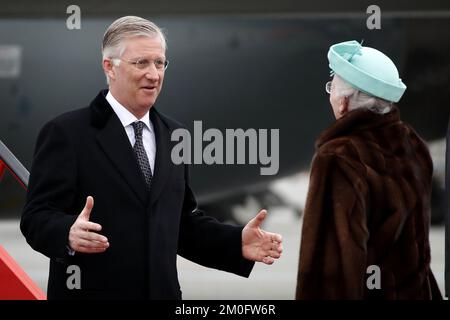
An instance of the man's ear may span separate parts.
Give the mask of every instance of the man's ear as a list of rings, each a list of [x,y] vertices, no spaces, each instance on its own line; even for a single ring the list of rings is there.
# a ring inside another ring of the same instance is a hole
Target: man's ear
[[[103,63],[103,68],[105,73],[107,74],[109,78],[114,80],[115,78],[115,74],[114,65],[112,59],[104,59],[102,65]]]
[[[338,110],[341,115],[342,115],[348,112],[348,107],[349,101],[348,97],[347,97],[343,96],[345,97],[340,98],[339,102],[339,106]]]

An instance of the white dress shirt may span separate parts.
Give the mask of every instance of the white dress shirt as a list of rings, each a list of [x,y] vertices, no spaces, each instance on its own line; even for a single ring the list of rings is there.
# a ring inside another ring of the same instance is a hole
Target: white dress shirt
[[[132,123],[138,121],[142,121],[145,125],[143,131],[143,143],[150,165],[153,175],[155,174],[154,169],[156,150],[156,146],[154,130],[153,125],[149,117],[149,112],[146,113],[141,119],[137,119],[135,116],[116,100],[110,92],[107,93],[106,99],[123,125],[132,147],[135,143],[135,135]]]

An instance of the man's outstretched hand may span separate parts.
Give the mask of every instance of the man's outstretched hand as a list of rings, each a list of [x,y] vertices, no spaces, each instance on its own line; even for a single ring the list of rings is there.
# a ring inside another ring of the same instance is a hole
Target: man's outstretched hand
[[[75,252],[90,253],[100,253],[105,251],[109,246],[108,239],[104,236],[92,231],[100,232],[102,228],[100,224],[90,222],[90,216],[94,203],[93,197],[87,197],[85,206],[75,222],[70,229],[69,236],[69,245]]]
[[[242,253],[244,258],[253,261],[261,262],[271,265],[276,259],[280,258],[282,251],[282,238],[280,234],[272,233],[264,231],[260,227],[267,215],[267,210],[261,210],[256,216],[256,217],[249,221],[242,231]]]

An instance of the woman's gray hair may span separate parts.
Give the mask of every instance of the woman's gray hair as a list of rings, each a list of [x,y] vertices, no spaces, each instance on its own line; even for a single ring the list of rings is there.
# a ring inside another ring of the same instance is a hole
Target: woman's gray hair
[[[162,30],[157,25],[150,21],[136,16],[124,16],[114,21],[108,28],[103,36],[102,47],[102,55],[103,59],[120,58],[124,52],[126,48],[124,40],[134,37],[145,36],[153,38],[153,37],[158,36],[161,38],[164,50],[165,51],[167,47],[166,40]],[[113,60],[113,64],[118,65],[120,60]],[[109,79],[107,75],[107,81],[109,84]]]
[[[392,108],[393,104],[392,102],[379,98],[373,96],[363,92],[353,87],[344,80],[337,75],[334,75],[334,90],[336,90],[336,95],[340,98],[344,97],[348,98],[349,107],[349,111],[360,108],[365,108],[370,110],[375,113],[384,114],[390,112]]]

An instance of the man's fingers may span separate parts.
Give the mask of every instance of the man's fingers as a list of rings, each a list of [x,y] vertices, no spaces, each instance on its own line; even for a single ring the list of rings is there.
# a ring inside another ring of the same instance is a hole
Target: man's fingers
[[[90,215],[94,204],[94,200],[92,196],[88,196],[86,200],[86,202],[85,206],[79,216],[83,219],[88,221],[90,219]]]
[[[277,251],[277,252],[281,253],[283,251],[283,247],[281,243],[277,242],[273,242],[269,245],[271,246],[271,250]]]
[[[267,242],[267,241],[262,245],[262,249],[266,251],[271,250],[277,251],[277,252],[281,253],[283,251],[283,247],[281,243],[275,242]]]
[[[85,240],[92,241],[96,241],[104,243],[108,243],[108,239],[104,236],[101,235],[94,232],[90,232],[82,231],[79,235],[80,238]]]
[[[280,234],[272,233],[263,230],[264,236],[264,238],[262,242],[262,248],[265,250],[275,250],[281,253],[283,249],[282,242],[282,237]]]
[[[264,263],[269,265],[273,264],[275,260],[273,259],[275,258],[269,257],[264,257],[262,261]]]
[[[74,250],[81,253],[100,253],[105,252],[107,248],[93,248],[79,247],[78,250]]]
[[[90,248],[105,248],[105,249],[109,247],[109,243],[100,242],[96,241],[92,241],[81,239],[80,238],[77,242],[77,243],[79,247]]]
[[[283,246],[284,245],[280,244],[277,249],[278,252],[281,253],[283,252]]]
[[[252,228],[256,228],[260,227],[260,226],[266,217],[267,215],[267,211],[263,209],[249,222],[248,226]]]
[[[75,243],[78,248],[99,249],[105,249],[109,247],[109,243],[100,242],[96,241],[91,241],[83,239],[78,239]]]
[[[83,230],[89,230],[96,231],[98,232],[102,230],[102,226],[99,224],[87,221],[79,221],[78,227]]]
[[[281,257],[281,255],[278,251],[272,250],[270,250],[268,256],[269,256],[273,258],[277,259]]]
[[[272,235],[271,233],[271,238],[272,242],[276,242],[281,243],[282,241],[282,236],[279,234],[277,234],[273,233]]]

